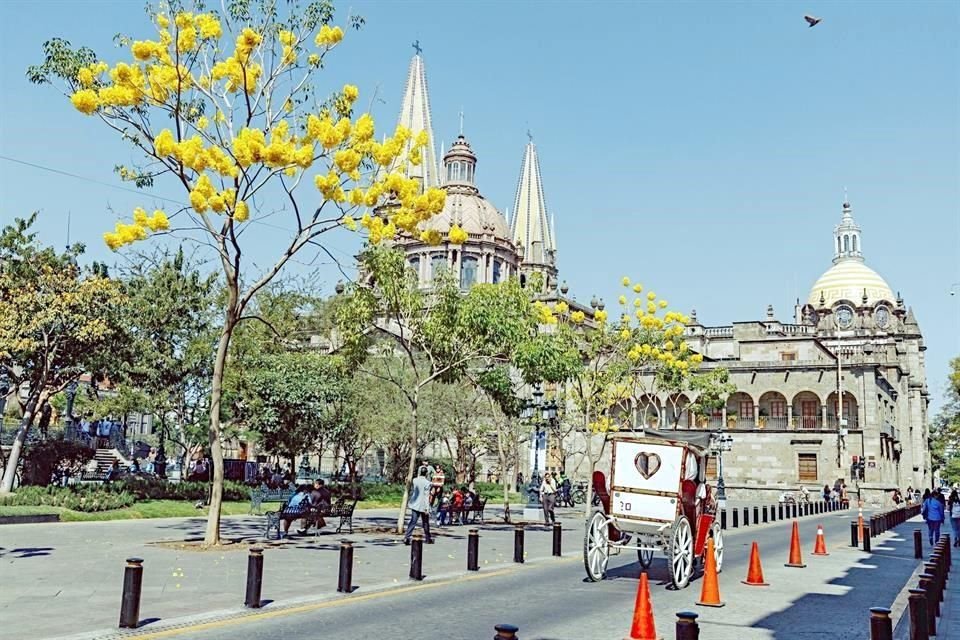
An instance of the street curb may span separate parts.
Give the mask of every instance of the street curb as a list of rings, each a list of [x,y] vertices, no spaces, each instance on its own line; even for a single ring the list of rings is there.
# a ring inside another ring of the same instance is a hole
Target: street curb
[[[242,606],[186,616],[166,619],[133,629],[99,629],[66,636],[57,636],[50,640],[113,640],[127,638],[162,636],[178,636],[196,626],[270,614],[278,615],[289,609],[291,613],[297,613],[299,608],[336,603],[349,604],[352,594],[334,593],[322,596],[309,596],[273,601],[260,609],[247,609]],[[526,567],[580,560],[579,555],[569,555],[559,558],[550,557],[528,559],[522,564],[506,563],[504,567],[483,572],[461,571],[425,576],[423,580],[391,583],[379,583],[363,588],[359,596],[386,595],[393,591],[408,590],[412,587],[430,588],[462,578],[473,580],[504,575],[522,570]]]

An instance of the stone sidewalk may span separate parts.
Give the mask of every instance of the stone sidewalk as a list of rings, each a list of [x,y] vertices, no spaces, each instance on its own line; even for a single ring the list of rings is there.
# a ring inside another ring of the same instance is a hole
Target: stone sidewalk
[[[4,588],[0,590],[0,615],[4,637],[28,639],[56,637],[94,629],[115,628],[119,613],[123,568],[127,557],[144,558],[141,620],[157,620],[235,607],[243,603],[249,543],[263,542],[263,517],[225,517],[222,524],[223,539],[241,540],[236,549],[205,553],[169,543],[176,541],[203,539],[205,518],[20,525],[7,525],[0,528],[0,573],[4,578]],[[265,544],[263,598],[269,600],[315,597],[336,591],[340,540],[351,540],[355,548],[353,583],[359,590],[384,588],[408,581],[409,549],[396,534],[382,532],[395,524],[396,510],[357,511],[354,535],[339,535],[328,528],[316,538],[311,534]],[[435,545],[424,545],[424,574],[435,575],[463,572],[466,565],[466,538],[471,525],[440,528]],[[488,510],[487,525],[475,525],[481,532],[479,553],[481,568],[513,564],[514,526],[497,523],[496,510]],[[550,558],[552,535],[544,526],[530,526],[526,533],[526,552],[529,559]],[[581,544],[583,521],[580,510],[568,510],[563,534],[569,551]]]

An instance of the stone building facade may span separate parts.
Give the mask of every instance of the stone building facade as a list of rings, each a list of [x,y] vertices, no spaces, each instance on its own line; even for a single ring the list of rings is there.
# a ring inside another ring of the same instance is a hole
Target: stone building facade
[[[841,222],[834,230],[834,263],[814,284],[805,303],[797,301],[792,322],[780,322],[769,305],[764,319],[711,327],[701,325],[693,312],[685,338],[691,349],[704,355],[703,370],[725,367],[736,390],[728,396],[724,407],[710,415],[694,415],[689,407],[698,399],[694,393],[653,393],[638,402],[637,412],[646,428],[723,430],[733,437],[732,450],[723,455],[723,475],[731,499],[752,499],[805,486],[812,491],[841,479],[871,502],[884,502],[891,490],[931,486],[927,417],[928,391],[926,382],[923,337],[913,312],[877,273],[864,264],[861,231],[853,220],[851,207],[844,203]]]

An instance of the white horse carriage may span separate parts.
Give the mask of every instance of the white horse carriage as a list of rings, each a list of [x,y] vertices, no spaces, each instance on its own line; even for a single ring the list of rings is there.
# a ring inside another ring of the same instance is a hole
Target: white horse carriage
[[[705,481],[706,464],[710,438],[708,433],[672,432],[668,434],[648,431],[643,435],[617,434],[612,437],[612,457],[609,478],[601,470],[593,473],[593,489],[603,506],[595,508],[587,520],[584,547],[584,562],[588,580],[597,582],[605,577],[610,556],[624,549],[637,549],[640,565],[645,569],[651,565],[655,551],[662,551],[667,557],[671,580],[675,588],[685,588],[694,572],[696,562],[705,556],[708,536],[713,538],[717,570],[722,570],[723,540],[720,524],[716,519],[717,507],[711,487]]]

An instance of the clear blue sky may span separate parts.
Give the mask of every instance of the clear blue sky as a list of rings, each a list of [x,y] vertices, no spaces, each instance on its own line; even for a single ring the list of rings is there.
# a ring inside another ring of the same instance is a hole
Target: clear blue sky
[[[459,109],[465,110],[465,131],[479,156],[478,183],[483,193],[502,210],[511,206],[528,127],[538,143],[549,209],[556,214],[561,273],[580,300],[598,294],[613,302],[622,274],[638,279],[684,311],[696,307],[701,323],[720,324],[762,317],[769,302],[783,321],[791,317],[793,304],[831,263],[831,229],[838,221],[845,186],[863,232],[866,259],[914,309],[926,337],[930,388],[939,405],[949,358],[960,353],[960,294],[950,297],[951,284],[960,281],[960,10],[955,2],[732,3],[400,2],[353,0],[348,5],[368,19],[364,31],[349,34],[322,77],[333,89],[348,80],[360,86],[363,98],[378,90],[375,113],[383,125],[395,119],[414,38],[424,47],[436,137],[449,143],[456,136]],[[93,48],[108,61],[118,60],[110,38],[119,31],[143,37],[151,32],[140,2],[55,2],[5,0],[0,7],[0,154],[118,185],[111,167],[132,160],[131,152],[94,121],[78,114],[53,89],[28,85],[25,67],[40,60],[42,41],[56,35]],[[99,239],[115,220],[110,208],[127,214],[143,197],[0,160],[0,223],[39,209],[41,239],[61,245],[66,239],[66,212],[72,212],[72,239],[87,242],[91,258],[115,260]],[[356,246],[355,239],[341,235],[332,241],[345,262]],[[820,15],[825,21],[808,30],[802,14]],[[275,232],[261,226],[258,236],[267,247]],[[329,287],[337,278],[329,265],[321,274]]]

